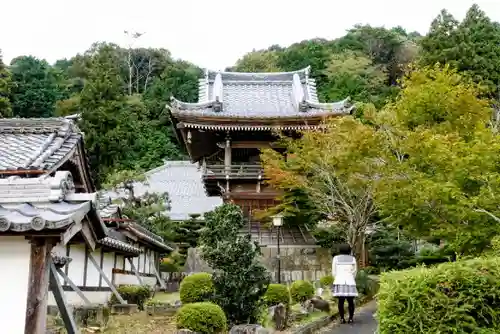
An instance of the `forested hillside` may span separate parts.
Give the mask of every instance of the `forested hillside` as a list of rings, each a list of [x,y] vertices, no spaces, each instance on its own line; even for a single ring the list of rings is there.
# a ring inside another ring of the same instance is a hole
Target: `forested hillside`
[[[26,55],[20,55],[9,64],[0,63],[0,117],[47,117],[81,114],[81,128],[86,134],[86,142],[92,169],[98,181],[103,181],[112,170],[148,169],[161,165],[164,159],[180,159],[184,156],[174,136],[164,107],[172,94],[183,101],[197,101],[197,81],[203,71],[194,64],[174,58],[167,49],[136,48],[125,49],[111,43],[95,43],[90,49],[69,59],[61,59],[54,64]],[[477,6],[472,6],[463,21],[459,22],[445,11],[441,12],[432,23],[426,37],[397,26],[390,29],[365,25],[354,26],[342,37],[335,40],[314,39],[302,41],[287,47],[271,46],[267,49],[249,52],[227,70],[234,71],[293,71],[310,65],[317,81],[319,97],[323,101],[335,101],[349,96],[360,105],[358,116],[362,117],[363,106],[371,102],[378,110],[397,95],[401,78],[413,62],[424,65],[448,64],[469,75],[477,82],[483,84],[485,96],[496,98],[500,79],[500,24],[491,21]]]

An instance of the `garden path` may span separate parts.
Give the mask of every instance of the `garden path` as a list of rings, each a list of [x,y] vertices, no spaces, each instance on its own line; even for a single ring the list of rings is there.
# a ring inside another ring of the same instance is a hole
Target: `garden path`
[[[324,334],[372,334],[376,333],[377,327],[377,322],[375,318],[375,314],[377,306],[376,301],[372,301],[362,307],[355,313],[354,322],[353,324],[343,324],[336,326],[329,331]]]

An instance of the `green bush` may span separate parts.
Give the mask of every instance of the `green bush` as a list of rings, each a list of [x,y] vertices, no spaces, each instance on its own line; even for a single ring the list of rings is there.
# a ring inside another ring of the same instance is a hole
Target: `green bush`
[[[331,275],[327,275],[322,277],[321,276],[320,283],[322,287],[330,287],[332,286],[334,281],[334,277]]]
[[[282,284],[270,284],[263,298],[268,306],[278,305],[276,304],[282,303],[287,306],[290,304],[290,294],[287,286]]]
[[[210,300],[214,292],[214,288],[212,280],[212,275],[208,273],[195,273],[184,278],[181,283],[179,292],[180,294],[180,299],[183,304],[199,302],[208,301]]]
[[[301,303],[309,299],[314,296],[315,290],[313,285],[311,282],[302,280],[298,280],[293,282],[290,288],[290,293],[292,300],[296,303]]]
[[[144,310],[144,305],[147,300],[151,297],[151,290],[149,286],[129,285],[121,285],[117,287],[117,290],[123,299],[127,301],[130,304],[137,304],[139,310]],[[109,303],[110,305],[119,304],[120,303],[114,294],[112,294]]]
[[[187,304],[178,309],[176,320],[177,329],[187,329],[194,332],[207,334],[220,333],[224,332],[226,329],[227,319],[221,307],[211,302],[199,302],[195,303]]]
[[[404,271],[382,274],[380,290],[378,294],[378,315],[380,334],[433,333],[500,333],[500,258],[491,257],[441,264],[430,268],[422,267]]]
[[[379,285],[379,283],[373,279],[369,277],[368,273],[364,270],[359,270],[356,276],[356,284],[358,292],[363,295],[367,296],[372,297],[377,293]]]

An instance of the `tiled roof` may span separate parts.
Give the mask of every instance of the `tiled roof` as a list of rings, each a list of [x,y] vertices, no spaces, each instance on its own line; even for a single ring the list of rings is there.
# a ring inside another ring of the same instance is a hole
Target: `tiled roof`
[[[0,170],[48,170],[53,171],[73,155],[72,154],[83,136],[72,120],[61,118],[30,119],[28,118],[8,118],[6,119],[0,119]]]
[[[25,232],[31,230],[40,231],[46,229],[59,229],[64,228],[76,221],[81,221],[92,208],[92,203],[96,203],[96,194],[74,193],[74,186],[71,173],[64,171],[55,172],[55,177],[22,178],[14,176],[0,180],[0,232],[12,231],[17,232]]]
[[[172,220],[186,220],[190,218],[190,215],[197,214],[202,215],[206,212],[212,211],[216,207],[222,204],[222,200],[217,197],[207,197],[202,182],[202,173],[197,164],[194,164],[187,161],[167,161],[163,166],[150,170],[147,174],[148,185],[139,184],[136,188],[136,193],[155,192],[167,192],[171,201],[171,207],[169,215]]]
[[[191,116],[241,118],[258,118],[262,119],[283,118],[305,119],[316,116],[351,113],[352,109],[348,98],[342,101],[331,103],[320,103],[317,97],[315,80],[309,77],[309,68],[293,72],[269,73],[253,73],[219,72],[207,71],[204,79],[199,80],[199,103],[185,103],[173,98],[171,104],[171,112],[176,116]]]
[[[137,236],[137,237],[162,249],[170,251],[173,250],[171,247],[165,244],[163,238],[149,231],[136,223],[132,222],[119,222],[119,227],[127,230]],[[112,192],[108,193],[99,195],[98,204],[98,210],[101,218],[125,218],[123,217],[119,217],[118,214],[119,205],[112,203],[111,199],[112,195],[117,196],[117,194]],[[111,234],[113,233],[121,234],[119,231],[108,230],[108,235],[117,239],[119,239]]]
[[[136,255],[141,253],[141,251],[139,248],[132,245],[126,242],[116,239],[112,237],[109,236],[102,239],[97,242],[108,247],[116,249],[127,252],[128,253],[136,254]]]

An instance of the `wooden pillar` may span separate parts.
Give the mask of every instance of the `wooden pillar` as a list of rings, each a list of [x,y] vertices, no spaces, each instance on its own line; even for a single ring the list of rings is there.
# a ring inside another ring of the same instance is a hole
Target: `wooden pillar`
[[[229,135],[228,134],[226,138],[225,149],[225,156],[224,163],[227,171],[231,165],[231,143]]]
[[[52,240],[44,238],[34,238],[29,242],[31,243],[30,260],[30,267],[28,285],[28,291],[25,326],[25,334],[46,334],[47,304],[51,251],[55,243]]]

